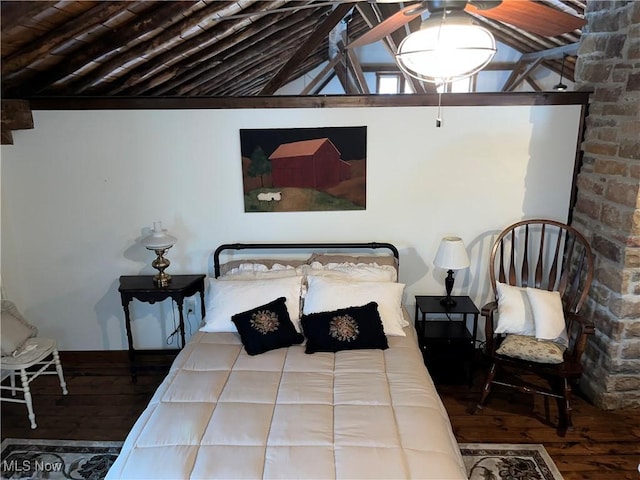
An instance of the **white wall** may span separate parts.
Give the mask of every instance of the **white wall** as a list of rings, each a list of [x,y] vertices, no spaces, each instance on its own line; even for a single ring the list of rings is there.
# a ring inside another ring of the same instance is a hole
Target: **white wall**
[[[61,350],[126,349],[122,310],[117,289],[120,274],[154,273],[150,265],[153,255],[137,243],[143,230],[159,219],[179,241],[169,252],[170,273],[207,273],[210,252],[222,243],[241,241],[390,241],[400,248],[401,281],[406,283],[405,302],[413,312],[413,294],[442,294],[445,272],[433,268],[432,261],[441,236],[455,234],[466,240],[473,267],[458,274],[454,293],[469,293],[479,305],[489,298],[485,260],[494,235],[508,224],[524,217],[542,216],[565,220],[567,215],[580,111],[579,106],[448,107],[443,110],[444,126],[436,130],[434,107],[377,108],[97,111],[34,111],[35,130],[14,132],[15,146],[2,146],[2,278],[6,293],[44,334],[58,339]],[[368,148],[367,211],[272,213],[243,213],[239,128],[340,126],[367,125]],[[132,302],[137,346],[162,348],[177,314],[168,302],[153,306]],[[195,329],[199,320],[190,318],[191,329]]]

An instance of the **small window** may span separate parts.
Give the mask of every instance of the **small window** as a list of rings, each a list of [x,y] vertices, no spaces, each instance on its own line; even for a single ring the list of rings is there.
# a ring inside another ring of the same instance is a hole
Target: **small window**
[[[399,75],[395,74],[385,74],[377,73],[377,93],[382,94],[395,94],[400,93],[400,80]]]
[[[410,82],[407,82],[403,74],[399,72],[376,72],[377,86],[377,93],[381,94],[415,93]]]

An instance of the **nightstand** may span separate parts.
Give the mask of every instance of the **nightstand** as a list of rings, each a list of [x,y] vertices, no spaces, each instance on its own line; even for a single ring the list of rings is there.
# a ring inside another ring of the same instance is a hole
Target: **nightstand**
[[[415,296],[416,303],[415,310],[415,325],[425,362],[435,382],[449,383],[456,378],[456,372],[462,370],[466,373],[470,387],[472,385],[479,310],[471,299],[467,296],[453,296],[457,304],[448,308],[440,303],[442,296]],[[471,333],[467,327],[467,317],[473,315],[473,327]],[[438,319],[427,319],[427,315],[437,316]]]
[[[168,350],[136,350],[134,346],[129,308],[129,303],[134,299],[152,304],[170,298],[177,304],[179,315],[179,321],[178,330],[181,342],[178,348],[183,348],[185,344],[185,331],[183,311],[184,299],[198,293],[200,294],[201,316],[203,320],[205,315],[204,292],[204,274],[195,275],[173,275],[170,284],[165,287],[160,287],[155,284],[152,275],[126,276],[121,276],[119,290],[124,311],[130,364],[130,369],[133,382],[137,381],[135,354],[164,354]],[[175,352],[174,349],[167,352]]]

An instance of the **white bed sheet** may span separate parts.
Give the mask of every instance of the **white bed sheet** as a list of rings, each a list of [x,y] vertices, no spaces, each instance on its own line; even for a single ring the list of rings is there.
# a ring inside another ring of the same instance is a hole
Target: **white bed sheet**
[[[405,337],[389,337],[389,349],[305,354],[303,346],[295,346],[255,356],[247,355],[236,333],[197,333],[178,356],[165,379],[127,437],[120,455],[108,474],[106,479],[168,479],[263,478],[274,479],[297,478],[386,478],[467,479],[465,469],[446,411],[424,366],[413,326],[408,326]]]

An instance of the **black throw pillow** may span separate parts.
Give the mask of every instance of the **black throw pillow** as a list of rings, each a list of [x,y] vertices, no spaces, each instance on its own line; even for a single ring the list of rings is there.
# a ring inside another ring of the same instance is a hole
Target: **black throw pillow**
[[[303,335],[297,332],[290,318],[285,302],[285,297],[280,297],[272,302],[232,316],[232,320],[239,333],[246,352],[250,355],[257,355],[271,350],[302,343],[304,339]]]
[[[388,349],[388,344],[376,302],[371,302],[363,306],[343,308],[333,311],[307,314],[301,317],[302,329],[307,340],[306,347],[306,353],[325,352],[336,352],[341,350],[362,349]]]

